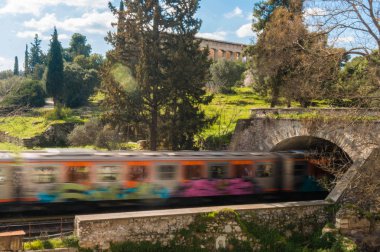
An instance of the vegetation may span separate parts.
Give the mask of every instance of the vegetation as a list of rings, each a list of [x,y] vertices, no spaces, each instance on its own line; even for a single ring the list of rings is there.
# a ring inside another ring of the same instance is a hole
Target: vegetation
[[[5,94],[1,103],[3,105],[9,106],[26,107],[42,107],[45,103],[45,92],[42,87],[39,81],[24,79],[17,85],[11,86],[9,92]]]
[[[210,70],[211,78],[211,82],[209,83],[208,88],[211,92],[217,93],[219,92],[224,93],[228,93],[232,92],[232,87],[241,85],[243,78],[243,74],[246,69],[244,63],[237,61],[232,61],[223,59],[219,60],[211,65]]]
[[[200,42],[194,38],[200,28],[201,21],[194,17],[200,3],[195,0],[181,0],[169,1],[164,5],[161,1],[139,2],[127,0],[120,6],[121,12],[111,5],[111,9],[118,18],[117,33],[108,35],[108,41],[113,44],[114,50],[108,56],[109,61],[102,73],[103,88],[105,95],[104,106],[107,112],[104,117],[114,127],[122,132],[132,132],[142,126],[149,136],[150,150],[156,150],[160,145],[172,149],[192,148],[193,138],[207,123],[204,114],[200,109],[200,105],[209,103],[209,98],[205,97],[205,92],[203,88],[208,78],[209,62],[207,58],[208,51],[199,49]],[[116,64],[126,67],[137,85],[127,91],[117,82],[112,74]]]
[[[58,39],[58,34],[56,28],[54,28],[54,33],[53,33],[48,56],[47,70],[46,83],[46,91],[49,96],[53,97],[54,105],[57,106],[62,100],[62,94],[64,90],[64,81],[63,62],[61,45]]]

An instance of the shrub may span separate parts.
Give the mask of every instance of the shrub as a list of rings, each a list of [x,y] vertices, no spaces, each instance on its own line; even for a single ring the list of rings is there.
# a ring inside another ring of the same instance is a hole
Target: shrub
[[[232,87],[242,83],[243,74],[245,70],[245,66],[243,63],[235,61],[220,60],[215,63],[211,65],[210,70],[212,82],[213,87],[214,91],[224,93],[232,93]]]
[[[71,109],[69,108],[59,106],[55,106],[53,110],[50,110],[45,113],[45,118],[49,120],[61,120],[66,119],[72,116],[73,114]]]
[[[36,81],[26,79],[18,85],[13,86],[9,93],[5,96],[2,102],[4,105],[11,106],[23,106],[38,107],[42,107],[45,103],[45,99],[46,95],[40,83]]]
[[[68,140],[71,145],[76,146],[81,146],[94,145],[98,134],[101,132],[103,126],[102,125],[100,121],[96,119],[92,119],[87,122],[83,125],[79,125],[75,127],[73,131],[68,135]]]

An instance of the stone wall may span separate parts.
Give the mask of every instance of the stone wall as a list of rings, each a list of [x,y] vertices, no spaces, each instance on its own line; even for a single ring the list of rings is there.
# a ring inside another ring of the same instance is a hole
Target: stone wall
[[[110,244],[127,241],[136,242],[148,241],[152,243],[183,245],[190,244],[212,251],[218,248],[228,248],[233,240],[250,243],[253,247],[261,245],[247,231],[247,223],[255,223],[268,229],[274,229],[289,237],[296,233],[310,234],[318,228],[323,227],[331,218],[331,211],[328,210],[329,204],[324,201],[315,201],[313,202],[305,202],[247,205],[223,207],[211,207],[169,210],[138,212],[98,215],[76,216],[75,223],[75,232],[81,247],[88,248],[98,247],[104,249],[109,248]]]

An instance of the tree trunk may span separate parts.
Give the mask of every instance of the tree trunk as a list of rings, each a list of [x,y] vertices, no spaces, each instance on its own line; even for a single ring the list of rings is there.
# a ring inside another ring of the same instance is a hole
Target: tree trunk
[[[272,87],[272,94],[271,103],[270,107],[273,108],[278,104],[279,92],[279,88],[276,82],[275,81]]]

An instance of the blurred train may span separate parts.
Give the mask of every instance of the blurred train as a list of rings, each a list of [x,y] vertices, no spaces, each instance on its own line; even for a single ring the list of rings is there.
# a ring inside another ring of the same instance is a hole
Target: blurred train
[[[190,198],[228,196],[242,196],[284,192],[304,193],[324,191],[315,180],[322,174],[305,156],[302,152],[256,153],[246,152],[106,152],[76,150],[52,150],[23,152],[16,155],[2,152],[0,158],[0,206],[62,203],[63,202],[79,202],[120,201],[152,199]]]

